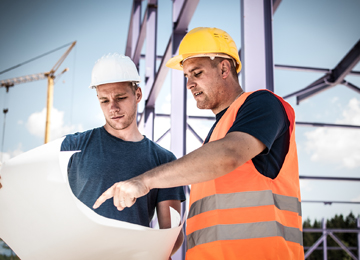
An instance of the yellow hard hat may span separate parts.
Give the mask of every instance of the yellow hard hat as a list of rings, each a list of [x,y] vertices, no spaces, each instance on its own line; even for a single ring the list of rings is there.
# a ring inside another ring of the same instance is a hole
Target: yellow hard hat
[[[237,73],[239,73],[242,67],[235,42],[226,32],[220,29],[216,28],[202,27],[198,27],[193,29],[187,33],[181,42],[179,48],[179,55],[175,56],[169,60],[166,64],[167,67],[179,70],[182,70],[182,64],[186,59],[196,57],[221,57],[232,58],[236,64],[235,65]]]

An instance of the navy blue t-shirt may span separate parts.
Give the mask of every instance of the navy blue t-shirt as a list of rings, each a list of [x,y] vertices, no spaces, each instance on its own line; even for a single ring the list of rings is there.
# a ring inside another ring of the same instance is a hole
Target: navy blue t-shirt
[[[81,152],[76,153],[70,158],[68,166],[68,176],[70,185],[74,195],[91,209],[93,205],[99,196],[116,182],[123,181],[139,175],[159,165],[175,160],[176,158],[172,153],[145,137],[140,142],[133,142],[125,141],[110,134],[102,127],[79,133],[72,134],[66,136],[61,146],[61,151],[74,151],[81,150]],[[154,214],[155,207],[159,202],[167,200],[177,200],[184,201],[185,197],[183,187],[165,189],[152,189],[147,195],[137,199],[135,204],[131,208],[126,208],[122,211],[118,211],[113,203],[113,199],[106,200],[95,212],[102,216],[145,226],[148,226]]]
[[[283,164],[286,155],[288,151],[290,138],[289,129],[290,124],[283,106],[277,97],[274,96],[271,92],[264,90],[253,93],[249,95],[239,110],[235,121],[229,130],[228,133],[236,131],[248,133],[262,142],[266,147],[264,151],[252,159],[254,165],[259,172],[264,175],[273,179],[276,178]],[[227,108],[216,115],[216,121],[210,131],[205,141],[206,144],[209,140],[215,126],[227,110]]]

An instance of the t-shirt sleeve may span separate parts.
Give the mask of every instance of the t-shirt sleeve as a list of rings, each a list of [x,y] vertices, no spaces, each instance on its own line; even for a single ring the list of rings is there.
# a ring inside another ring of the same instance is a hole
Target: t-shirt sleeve
[[[180,200],[181,202],[186,200],[186,199],[183,186],[178,186],[180,187],[168,188],[160,189],[158,190],[157,203],[168,200]],[[162,159],[163,163],[164,163],[170,162],[176,160],[176,158],[174,154],[168,151],[168,153],[165,158],[166,162],[164,162]]]
[[[70,134],[66,135],[66,136],[61,145],[60,151],[74,151],[81,150],[81,145],[82,137],[87,133],[82,133],[76,132],[78,133]],[[83,139],[85,139],[84,137]]]
[[[74,150],[70,147],[72,147],[71,136],[72,135],[67,135],[63,141],[61,145],[61,149],[59,150],[64,151],[69,151]]]
[[[268,154],[276,138],[284,132],[289,126],[289,122],[287,118],[286,113],[280,101],[271,92],[263,90],[265,91],[258,91],[248,96],[244,103],[240,108],[237,114],[237,116],[232,126],[227,133],[238,131],[247,133],[261,141],[267,148],[261,154]]]

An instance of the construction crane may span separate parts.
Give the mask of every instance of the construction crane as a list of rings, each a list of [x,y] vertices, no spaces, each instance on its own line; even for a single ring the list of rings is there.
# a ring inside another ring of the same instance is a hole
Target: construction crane
[[[55,73],[60,66],[68,55],[77,42],[75,40],[71,45],[61,57],[49,72],[35,74],[19,77],[9,79],[0,81],[1,87],[5,87],[8,93],[10,87],[12,87],[16,84],[25,83],[39,80],[47,78],[48,79],[47,98],[47,109],[45,129],[45,134],[44,143],[47,143],[49,141],[50,133],[50,126],[51,120],[50,122],[51,111],[53,104],[53,97],[54,79],[64,73],[69,69],[67,68],[60,73],[55,76]]]

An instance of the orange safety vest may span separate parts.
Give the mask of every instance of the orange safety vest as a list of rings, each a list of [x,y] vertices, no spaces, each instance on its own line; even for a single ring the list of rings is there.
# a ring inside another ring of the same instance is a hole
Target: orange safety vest
[[[233,171],[223,176],[210,181],[192,185],[190,197],[190,208],[187,223],[187,247],[186,260],[205,260],[258,259],[304,259],[302,229],[301,206],[297,153],[294,132],[295,118],[294,111],[290,105],[281,98],[273,94],[280,100],[284,107],[290,123],[290,140],[289,149],[277,178],[272,179],[260,174],[250,160]],[[210,138],[210,142],[221,139],[225,136],[235,120],[238,111],[246,99],[252,92],[243,94],[229,107],[216,126]]]

